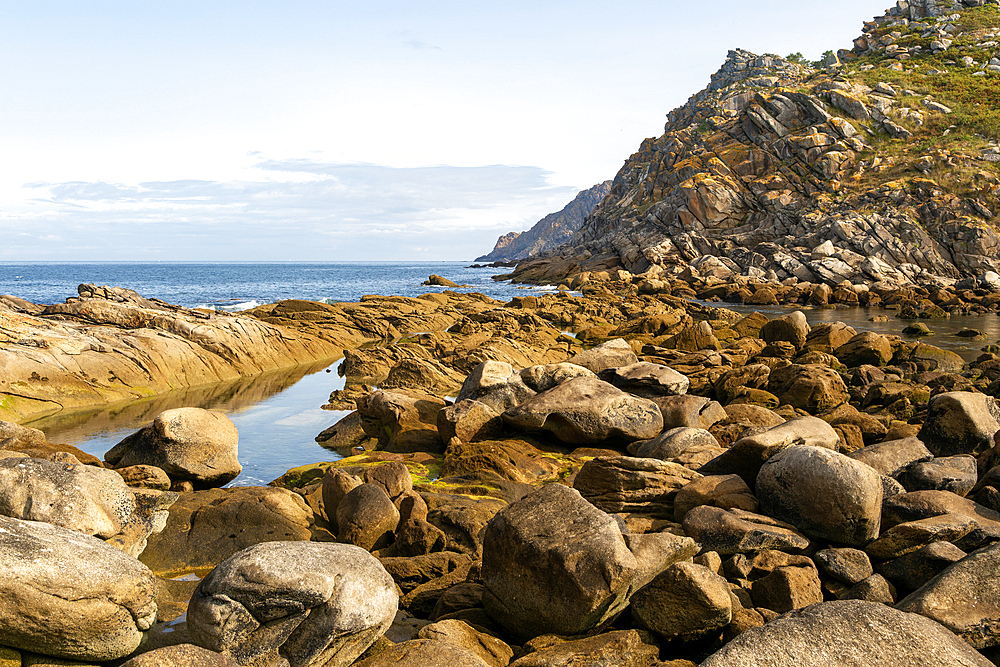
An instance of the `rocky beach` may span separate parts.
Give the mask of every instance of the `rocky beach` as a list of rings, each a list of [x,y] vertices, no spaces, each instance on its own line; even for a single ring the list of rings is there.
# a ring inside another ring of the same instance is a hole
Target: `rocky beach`
[[[984,0],[901,0],[846,49],[817,63],[735,50],[708,87],[670,114],[663,136],[645,141],[612,182],[596,186],[529,233],[504,236],[484,261],[517,262],[495,280],[559,286],[557,290],[499,301],[432,274],[420,296],[366,296],[355,302],[279,301],[235,313],[170,304],[121,286],[83,285],[62,303],[37,304],[11,294],[0,297],[0,665],[9,666],[488,667],[989,666],[1000,662],[1000,344],[983,332],[1000,313],[1000,243],[992,219],[1000,203],[997,83],[1000,79],[1000,7]],[[49,439],[29,423],[47,415],[124,407],[177,390],[207,388],[336,359],[343,382],[322,407],[347,414],[314,436],[335,461],[305,460],[265,486],[226,486],[240,475],[239,430],[224,413],[186,405],[162,410],[99,457]],[[931,330],[963,317],[984,323],[947,334],[964,341],[964,355],[926,341]]]

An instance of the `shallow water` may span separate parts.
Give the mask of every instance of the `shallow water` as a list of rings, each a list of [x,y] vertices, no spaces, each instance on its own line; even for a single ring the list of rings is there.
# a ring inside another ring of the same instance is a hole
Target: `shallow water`
[[[336,452],[324,449],[314,441],[315,436],[349,413],[321,410],[332,390],[344,388],[344,380],[335,373],[338,362],[327,361],[227,383],[186,389],[139,402],[44,418],[26,425],[43,430],[50,442],[70,444],[102,459],[105,452],[127,436],[150,422],[162,411],[178,407],[200,407],[224,412],[237,426],[239,433],[239,459],[244,471],[230,484],[236,486],[264,485],[295,466],[341,458]]]

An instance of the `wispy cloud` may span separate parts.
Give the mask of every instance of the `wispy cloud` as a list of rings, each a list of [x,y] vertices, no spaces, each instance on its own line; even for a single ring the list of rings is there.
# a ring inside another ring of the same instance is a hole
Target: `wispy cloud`
[[[417,252],[458,259],[490,251],[498,233],[523,227],[571,200],[574,188],[550,186],[548,172],[537,167],[501,165],[474,167],[438,166],[411,168],[292,159],[259,161],[255,166],[259,178],[234,181],[184,180],[147,182],[133,184],[98,182],[31,183],[32,197],[14,212],[8,212],[4,228],[16,219],[29,224],[36,238],[21,240],[17,258],[0,249],[0,259],[25,259],[25,248],[34,248],[33,255],[41,259],[112,259],[115,253],[183,259],[217,258],[222,259],[320,259],[330,252],[348,251],[363,259],[390,259]],[[103,257],[92,257],[96,249]]]

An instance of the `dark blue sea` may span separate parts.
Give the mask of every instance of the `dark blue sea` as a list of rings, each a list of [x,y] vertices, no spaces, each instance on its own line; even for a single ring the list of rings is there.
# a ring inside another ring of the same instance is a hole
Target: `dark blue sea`
[[[324,263],[20,263],[0,262],[0,294],[10,294],[41,304],[59,303],[76,294],[80,283],[127,287],[145,296],[188,307],[206,307],[221,310],[236,311],[285,299],[301,299],[332,302],[355,301],[368,294],[414,296],[442,289],[420,285],[433,273],[468,286],[457,290],[481,292],[497,299],[507,300],[526,291],[505,282],[494,282],[491,277],[511,270],[502,268],[467,269],[472,262],[397,262],[357,263],[347,261]]]

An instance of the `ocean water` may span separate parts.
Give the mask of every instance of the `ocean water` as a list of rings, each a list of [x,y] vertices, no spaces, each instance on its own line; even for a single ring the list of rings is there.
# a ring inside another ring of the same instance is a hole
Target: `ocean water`
[[[493,281],[491,276],[508,272],[505,268],[468,269],[470,262],[278,263],[24,263],[0,262],[0,294],[10,294],[40,304],[60,303],[77,293],[77,286],[82,283],[126,287],[145,296],[188,307],[206,307],[221,310],[236,311],[285,299],[302,299],[327,302],[356,301],[366,294],[414,296],[443,288],[421,285],[432,274],[438,274],[464,286],[456,290],[480,292],[503,301],[527,292],[550,291],[554,288],[529,288]]]

